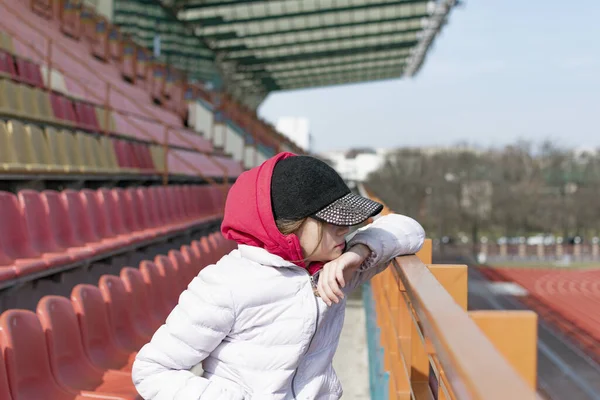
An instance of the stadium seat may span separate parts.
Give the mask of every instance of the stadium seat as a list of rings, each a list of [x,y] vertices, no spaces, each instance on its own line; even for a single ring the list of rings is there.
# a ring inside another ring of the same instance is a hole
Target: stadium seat
[[[56,93],[51,93],[50,96],[51,105],[56,119],[60,119],[62,123],[69,123],[76,124],[77,120],[74,108],[72,101],[63,95]]]
[[[181,253],[185,261],[188,266],[187,279],[189,284],[198,273],[201,269],[201,260],[197,257],[195,253],[190,246],[185,245],[181,247]]]
[[[100,211],[98,208],[94,192],[89,190],[84,190],[80,193],[72,190],[66,190],[60,193],[69,215],[69,219],[73,226],[73,232],[75,237],[83,241],[86,247],[90,248],[95,256],[96,254],[114,250],[123,244],[116,241],[110,240],[106,240],[97,233],[97,220],[102,220],[103,217],[98,214]]]
[[[79,284],[73,288],[71,295],[71,300],[78,319],[83,346],[86,354],[94,366],[101,369],[112,369],[130,372],[135,357],[135,353],[130,353],[118,346],[111,332],[107,313],[100,289],[94,286],[85,284]]]
[[[1,49],[0,50],[0,76],[4,75],[5,77],[13,79],[17,79],[17,74],[13,58],[11,54]]]
[[[128,216],[124,221],[132,227],[136,227],[136,233],[143,235],[147,238],[153,238],[160,234],[162,230],[153,228],[150,221],[150,215],[145,203],[144,202],[143,197],[146,192],[146,189],[140,188],[127,188],[124,193],[125,211]]]
[[[21,85],[13,82],[7,79],[0,79],[0,113],[8,115],[23,116],[25,115],[21,94]]]
[[[7,33],[3,32],[0,31],[0,49],[2,49],[8,52],[8,53],[15,54],[15,51],[13,43],[11,36]]]
[[[134,321],[130,305],[132,301],[131,296],[126,290],[122,280],[118,277],[109,275],[103,275],[100,279],[98,285],[107,309],[112,335],[119,347],[132,351],[138,351],[142,346],[150,341],[151,337],[143,332],[138,330]]]
[[[80,173],[89,173],[96,171],[92,168],[90,168],[85,159],[85,153],[80,151],[78,142],[74,134],[68,131],[64,130],[59,132],[59,141],[62,146],[64,146],[64,150],[68,157],[70,161]]]
[[[151,155],[155,168],[158,173],[164,173],[165,169],[165,156],[164,147],[161,145],[151,145],[150,148]]]
[[[48,145],[49,157],[49,161],[51,165],[55,165],[62,169],[66,173],[78,173],[81,171],[74,164],[74,163],[67,152],[67,149],[60,144],[65,140],[61,136],[65,134],[51,127],[45,127],[45,133],[46,141]]]
[[[138,172],[136,171],[122,170],[119,166],[116,156],[114,147],[110,138],[106,136],[102,136],[100,139],[100,145],[102,150],[102,154],[105,154],[105,159],[103,159],[106,168],[114,171],[123,173],[132,172]]]
[[[88,129],[95,131],[100,131],[100,127],[98,122],[96,113],[93,105],[79,101],[74,101],[74,103],[77,121],[79,126],[83,128]]]
[[[7,373],[3,354],[0,351],[0,399],[13,400],[13,398],[10,392]],[[0,340],[1,342],[1,337]]]
[[[61,194],[55,191],[47,190],[42,192],[42,200],[46,209],[48,210],[50,230],[54,239],[59,247],[66,248],[68,253],[78,260],[84,259],[93,255],[94,253],[91,248],[86,246],[82,236],[78,234],[74,230],[74,225],[78,221],[71,219],[76,210],[71,209],[67,210],[67,202],[63,200]]]
[[[174,307],[173,301],[169,299],[169,291],[166,286],[166,285],[170,284],[162,278],[158,268],[155,263],[144,259],[140,264],[139,268],[145,283],[148,288],[150,308],[158,313],[158,315],[163,323]]]
[[[56,122],[56,118],[55,118],[51,103],[49,93],[45,92],[40,89],[32,89],[34,95],[35,103],[35,115],[41,120],[49,122]]]
[[[168,258],[175,272],[179,285],[178,289],[180,293],[186,289],[193,277],[190,271],[192,267],[190,263],[188,263],[183,255],[180,251],[176,250],[170,250],[168,253]],[[158,266],[158,259],[157,264]]]
[[[89,392],[72,391],[58,384],[55,380],[51,370],[45,336],[40,323],[35,313],[27,310],[12,309],[4,312],[0,317],[0,342],[7,371],[8,382],[13,400],[43,399],[62,400],[81,400],[95,397]],[[119,399],[119,397],[100,397],[98,398],[111,399]]]
[[[29,142],[30,140],[33,160],[32,161],[37,165],[44,166],[48,172],[57,173],[66,173],[67,169],[65,167],[53,163],[53,157],[50,150],[47,137],[42,129],[36,125],[26,125],[26,132],[29,137]]]
[[[49,213],[45,206],[42,196],[39,192],[30,190],[21,190],[18,196],[25,220],[30,240],[31,246],[34,251],[43,255],[52,265],[66,264],[74,262],[79,260],[72,253],[68,253],[65,248],[60,247],[56,242],[55,237],[51,229]],[[68,221],[63,221],[63,223],[68,223]]]
[[[143,224],[143,209],[137,210],[135,195],[135,191],[126,191],[120,188],[112,189],[112,195],[117,211],[121,216],[124,228],[127,233],[133,236],[138,240],[147,240],[156,237],[155,233],[146,229]]]
[[[51,369],[55,378],[61,386],[76,390],[85,390],[100,394],[107,394],[135,400],[138,396],[129,374],[125,372],[112,370],[102,370],[97,368],[88,360],[82,344],[77,315],[70,300],[61,296],[44,296],[38,304],[36,312],[45,335]]]
[[[18,75],[19,80],[29,85],[34,86],[40,88],[44,87],[43,79],[41,74],[41,70],[39,65],[28,60],[24,59],[20,57],[16,57],[15,61],[16,63]]]
[[[103,232],[103,237],[113,238],[114,237],[122,243],[128,245],[137,241],[138,239],[134,234],[130,234],[126,229],[124,224],[122,211],[113,196],[113,191],[105,188],[97,189],[97,201],[101,211],[101,215],[105,220],[105,230],[99,232]]]
[[[7,143],[9,154],[11,158],[9,162],[9,168],[19,170],[34,172],[48,172],[48,169],[46,165],[42,164],[43,161],[38,158],[38,154],[34,153],[34,149],[31,142],[31,138],[27,133],[26,126],[19,121],[12,120],[7,122],[6,127],[7,135],[8,133]]]
[[[40,254],[36,252],[32,249],[23,217],[17,198],[14,194],[5,192],[0,192],[0,225],[0,248],[6,257],[4,261],[12,260],[12,264],[6,265],[14,268],[18,276],[22,276],[43,270],[48,267],[48,261],[42,258]]]
[[[177,269],[172,263],[170,258],[164,255],[157,255],[154,260],[158,272],[162,280],[162,286],[164,289],[165,299],[167,302],[168,308],[173,309],[177,305],[178,299],[183,290],[184,286],[186,283],[182,276],[183,271]]]
[[[136,330],[149,337],[153,335],[158,328],[164,321],[164,316],[160,314],[159,310],[151,309],[151,302],[149,298],[154,295],[149,289],[145,282],[140,270],[129,267],[123,267],[120,272],[120,277],[123,282],[125,289],[130,296],[130,306],[133,322],[136,327]]]

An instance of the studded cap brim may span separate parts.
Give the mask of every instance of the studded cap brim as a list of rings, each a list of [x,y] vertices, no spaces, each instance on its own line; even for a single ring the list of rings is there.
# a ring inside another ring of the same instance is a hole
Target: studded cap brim
[[[351,193],[349,193],[316,213],[313,217],[319,220],[338,226],[350,226],[359,224],[382,211],[384,205],[361,196]]]

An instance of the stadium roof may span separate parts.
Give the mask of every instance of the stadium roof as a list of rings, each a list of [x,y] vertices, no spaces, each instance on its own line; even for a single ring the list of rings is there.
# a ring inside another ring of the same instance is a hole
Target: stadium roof
[[[189,0],[162,0],[161,7],[177,18],[201,40],[204,46],[214,52],[214,62],[227,89],[235,94],[264,98],[270,92],[275,91],[413,76],[419,69],[433,40],[445,22],[450,11],[457,4],[457,0]],[[135,2],[148,6],[149,0],[121,1],[130,5]],[[115,20],[120,25],[123,21]]]

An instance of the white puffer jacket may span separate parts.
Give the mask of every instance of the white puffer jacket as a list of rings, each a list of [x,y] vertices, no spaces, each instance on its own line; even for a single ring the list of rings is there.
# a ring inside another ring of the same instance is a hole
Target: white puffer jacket
[[[217,264],[206,267],[190,284],[180,297],[179,303],[155,334],[151,341],[140,350],[133,367],[133,379],[138,392],[147,400],[208,400],[281,399],[324,400],[341,398],[342,389],[332,366],[332,359],[337,347],[344,319],[345,301],[328,307],[321,298],[314,295],[310,276],[307,271],[260,247],[239,244],[238,249],[223,257]],[[350,283],[345,289],[346,294],[384,269],[394,256],[416,253],[422,246],[425,235],[422,226],[407,216],[392,214],[380,218],[360,230],[348,243],[348,248],[358,242],[371,248],[371,255],[360,267]],[[204,376],[198,377],[188,370],[203,361]]]

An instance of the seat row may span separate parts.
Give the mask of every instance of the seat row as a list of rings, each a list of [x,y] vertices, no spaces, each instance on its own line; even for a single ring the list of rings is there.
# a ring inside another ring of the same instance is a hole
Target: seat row
[[[137,140],[161,142],[165,139],[164,125],[156,121],[130,115],[126,116],[110,111],[90,103],[74,99],[57,92],[48,92],[44,90],[44,84],[39,65],[24,59],[17,58],[37,72],[30,74],[36,77],[35,82],[16,75],[15,69],[7,66],[12,65],[12,55],[7,52],[0,50],[0,113],[37,120],[42,122],[66,124],[72,127],[99,132],[108,132],[130,137]],[[209,141],[186,130],[178,130],[178,134],[168,135],[167,140],[170,145],[209,152],[213,152],[213,147]]]
[[[18,171],[36,173],[81,174],[152,174],[163,173],[165,166],[164,148],[157,145],[148,145],[105,136],[98,137],[94,135],[82,132],[72,132],[65,130],[59,130],[48,126],[43,129],[33,124],[24,124],[19,121],[11,120],[6,123],[0,121],[0,171],[8,173]]]
[[[52,273],[53,269],[83,262],[92,257],[108,255],[149,241],[205,223],[220,217],[224,197],[223,188],[215,186],[159,186],[148,188],[83,190],[47,191],[40,192],[29,190],[20,191],[17,195],[7,192],[0,192],[0,275],[0,281],[29,276],[42,272]]]
[[[17,400],[44,399],[52,400],[98,398],[109,399],[140,399],[131,380],[131,368],[137,351],[149,340],[177,303],[180,294],[204,266],[216,262],[220,257],[233,249],[233,243],[224,240],[220,233],[214,233],[177,250],[171,250],[167,256],[159,255],[152,261],[141,261],[139,268],[123,267],[119,276],[102,275],[97,286],[82,284],[75,286],[71,293],[71,299],[59,296],[46,296],[39,301],[36,312],[14,309],[5,311],[0,317],[0,344],[4,358],[0,357],[0,398],[4,400]]]

